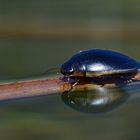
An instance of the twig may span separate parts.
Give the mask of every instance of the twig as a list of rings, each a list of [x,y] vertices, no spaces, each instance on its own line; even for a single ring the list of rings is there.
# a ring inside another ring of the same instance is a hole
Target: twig
[[[26,97],[42,95],[46,95],[51,94],[64,92],[66,89],[67,91],[69,87],[70,89],[70,84],[61,80],[59,78],[57,79],[38,80],[30,80],[18,82],[0,84],[0,100],[5,100],[17,98]]]
[[[0,100],[7,100],[12,99],[25,97],[29,97],[43,95],[55,94],[57,93],[61,94],[70,89],[71,89],[71,84],[62,80],[59,78],[55,78],[51,79],[47,79],[31,80],[9,83],[1,83],[0,86]],[[77,91],[92,90],[96,89],[101,85],[92,84],[88,83],[90,84],[86,84],[75,86],[73,89],[73,91]],[[107,84],[109,85],[105,85],[105,87],[109,88],[116,87],[116,85],[112,84]],[[131,83],[133,84],[128,84],[131,85],[135,84],[137,83]],[[139,81],[137,84],[140,84]]]
[[[9,83],[1,83],[0,86],[0,100],[5,100],[18,98],[27,97],[43,95],[46,95],[58,93],[62,93],[71,89],[71,84],[62,80],[59,78],[52,78],[54,79],[40,80],[31,80]],[[83,85],[85,86],[80,86],[80,85],[73,89],[76,90],[87,90],[95,88],[95,85],[87,84]]]

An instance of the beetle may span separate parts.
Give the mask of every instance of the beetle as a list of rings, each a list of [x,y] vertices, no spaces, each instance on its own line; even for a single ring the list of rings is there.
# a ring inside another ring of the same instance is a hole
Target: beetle
[[[68,60],[62,64],[61,68],[61,72],[64,76],[64,80],[69,82],[73,84],[71,85],[74,86],[83,81],[81,80],[85,80],[90,79],[90,81],[92,81],[98,84],[103,85],[109,83],[115,83],[119,84],[123,83],[123,84],[128,82],[136,80],[140,80],[140,72],[139,74],[140,68],[140,63],[137,61],[123,54],[116,51],[111,50],[93,49],[91,50],[80,51],[79,53],[78,53],[74,55]]]

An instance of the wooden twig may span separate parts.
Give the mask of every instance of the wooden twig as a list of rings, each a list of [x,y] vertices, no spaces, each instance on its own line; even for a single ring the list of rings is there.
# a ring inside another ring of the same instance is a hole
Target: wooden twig
[[[56,79],[51,79],[43,80],[45,79],[35,80],[31,80],[10,83],[1,83],[0,86],[0,100],[6,100],[10,99],[26,97],[42,95],[46,95],[51,94],[64,92],[64,91],[69,89],[71,85],[68,83],[63,81],[58,78]]]
[[[0,100],[5,100],[18,98],[27,97],[43,95],[46,95],[58,93],[62,93],[71,89],[71,84],[62,80],[59,78],[52,78],[54,79],[49,79],[31,80],[9,83],[1,83],[0,86]],[[95,88],[95,85],[92,85],[88,84],[84,86],[78,86],[73,90],[81,90],[86,89],[86,90]]]
[[[62,80],[60,79],[62,78],[54,78],[50,79],[46,79],[30,80],[29,80],[10,83],[1,83],[0,86],[0,100],[7,100],[12,99],[25,97],[29,97],[43,95],[55,94],[57,93],[61,94],[65,92],[70,90],[71,88],[71,84]],[[98,87],[98,85],[92,84],[85,84],[83,85],[74,86],[73,91],[75,91],[92,90]]]
[[[29,80],[16,82],[10,83],[1,83],[0,86],[0,100],[7,100],[12,99],[25,97],[29,97],[43,95],[47,95],[59,93],[60,94],[64,93],[65,91],[69,91],[71,88],[71,84],[62,80],[59,78],[53,78],[51,79],[47,79]],[[100,85],[93,84],[89,83],[86,84],[74,86],[73,91],[77,91],[92,90],[97,89]],[[109,88],[116,87],[116,85],[112,84],[107,84],[109,85],[105,85],[105,87]],[[136,83],[132,83],[127,85],[129,85],[129,86],[134,84]],[[138,82],[137,82],[138,86],[140,83]]]

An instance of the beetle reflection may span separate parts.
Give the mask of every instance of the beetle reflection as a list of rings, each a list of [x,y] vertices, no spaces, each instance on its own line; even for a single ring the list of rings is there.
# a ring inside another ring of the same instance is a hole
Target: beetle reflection
[[[71,92],[62,94],[62,99],[64,102],[66,104],[72,108],[78,111],[90,113],[97,113],[109,111],[117,107],[123,103],[128,97],[128,95],[123,89],[119,88],[112,88],[108,89],[103,87],[100,87],[93,91]]]

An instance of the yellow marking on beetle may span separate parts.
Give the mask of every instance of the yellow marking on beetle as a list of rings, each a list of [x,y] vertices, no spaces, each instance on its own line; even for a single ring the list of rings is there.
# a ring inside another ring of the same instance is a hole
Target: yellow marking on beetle
[[[86,77],[97,77],[105,75],[117,74],[130,73],[131,73],[133,69],[127,69],[123,70],[114,70],[110,71],[96,72],[86,72]]]

